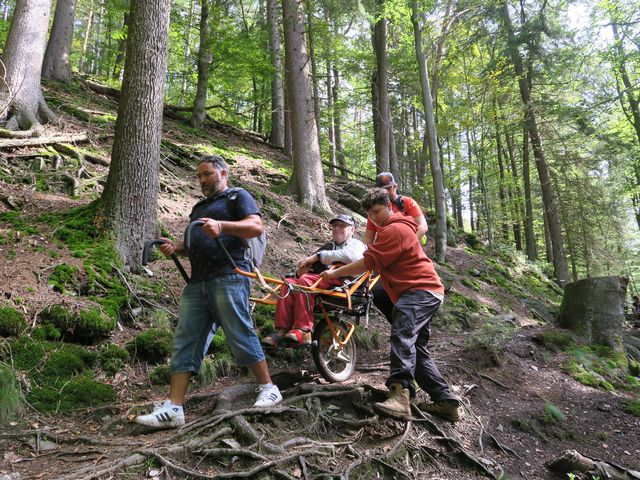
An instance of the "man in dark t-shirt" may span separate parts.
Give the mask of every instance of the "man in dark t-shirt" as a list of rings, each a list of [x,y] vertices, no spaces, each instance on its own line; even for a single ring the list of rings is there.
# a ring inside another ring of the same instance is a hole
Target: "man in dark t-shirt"
[[[183,243],[164,238],[165,243],[158,248],[166,255],[181,254],[190,258],[192,277],[183,291],[180,303],[178,325],[174,334],[169,397],[150,414],[137,416],[134,422],[154,428],[174,428],[185,424],[183,404],[191,376],[199,371],[214,323],[221,326],[237,363],[250,369],[259,383],[256,407],[270,407],[280,402],[282,397],[277,386],[272,383],[261,345],[254,328],[249,309],[249,279],[235,272],[233,267],[216,243],[217,237],[225,246],[239,268],[250,270],[242,240],[259,236],[263,231],[261,214],[252,196],[245,190],[228,188],[229,167],[222,157],[214,155],[202,158],[198,167],[197,177],[205,198],[195,205],[190,215],[190,221],[200,220],[205,222],[201,228],[193,228],[190,249],[186,251]]]

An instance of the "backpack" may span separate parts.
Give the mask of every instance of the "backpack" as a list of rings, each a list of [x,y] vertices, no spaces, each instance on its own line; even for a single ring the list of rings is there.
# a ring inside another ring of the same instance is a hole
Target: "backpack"
[[[245,248],[245,259],[251,263],[252,267],[256,268],[260,266],[262,262],[267,244],[267,238],[266,233],[264,230],[259,236],[247,239],[243,238],[240,239]],[[237,188],[231,188],[230,194],[225,197],[227,202],[227,208],[237,220],[242,220],[238,218],[235,201],[237,199],[238,193],[241,189]]]

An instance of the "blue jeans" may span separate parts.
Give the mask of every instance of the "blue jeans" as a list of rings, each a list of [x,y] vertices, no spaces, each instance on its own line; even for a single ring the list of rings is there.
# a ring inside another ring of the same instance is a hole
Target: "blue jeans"
[[[254,329],[249,309],[249,296],[250,282],[248,278],[235,273],[204,281],[190,283],[184,288],[180,303],[178,325],[174,334],[171,373],[188,372],[198,373],[212,335],[212,326],[216,324],[223,328],[228,343],[237,364],[247,366],[263,361],[265,357],[257,335]]]

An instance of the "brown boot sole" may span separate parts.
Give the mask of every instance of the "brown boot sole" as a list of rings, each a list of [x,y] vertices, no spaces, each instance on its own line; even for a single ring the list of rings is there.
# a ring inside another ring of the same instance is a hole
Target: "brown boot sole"
[[[374,403],[373,406],[374,411],[393,418],[403,420],[412,420],[412,416],[410,412],[408,413],[403,413],[388,409],[383,406],[382,403]]]

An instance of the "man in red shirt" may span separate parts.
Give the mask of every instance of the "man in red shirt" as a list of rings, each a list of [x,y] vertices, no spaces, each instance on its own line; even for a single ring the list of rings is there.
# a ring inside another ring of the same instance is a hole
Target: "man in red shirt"
[[[425,217],[420,207],[415,200],[409,197],[398,195],[397,190],[397,185],[393,175],[388,172],[383,172],[377,175],[375,183],[377,187],[386,189],[389,196],[392,211],[401,213],[413,219],[417,225],[416,238],[422,242],[426,243],[426,234],[428,227]],[[379,282],[372,291],[374,304],[391,324],[392,316],[393,303]],[[376,234],[379,229],[369,218],[366,229],[362,242],[367,245],[372,244],[376,238]]]
[[[430,332],[429,323],[444,299],[444,288],[431,260],[426,256],[416,236],[417,224],[409,216],[393,212],[388,192],[383,189],[376,189],[366,194],[361,203],[369,218],[378,228],[375,241],[364,253],[363,259],[337,269],[323,272],[322,276],[328,281],[343,276],[354,276],[369,270],[378,271],[385,290],[393,303],[390,342],[390,374],[386,383],[390,391],[388,399],[384,402],[374,403],[374,410],[396,418],[411,419],[411,397],[415,396],[414,380],[431,397],[432,403],[421,404],[419,408],[455,422],[459,417],[459,399],[454,395],[432,359],[427,348]]]

